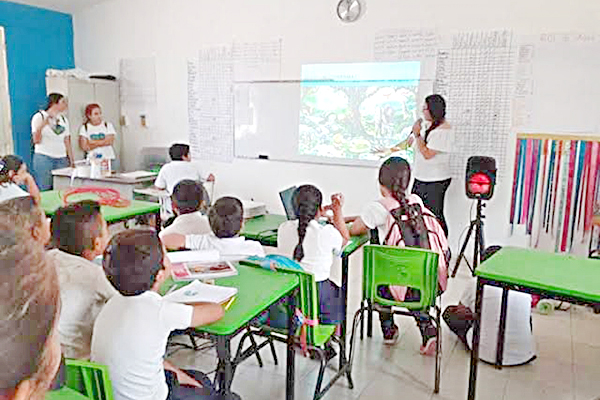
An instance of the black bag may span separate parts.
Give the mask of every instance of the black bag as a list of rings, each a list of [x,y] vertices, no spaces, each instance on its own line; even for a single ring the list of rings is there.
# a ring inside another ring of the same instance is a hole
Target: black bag
[[[408,204],[408,216],[402,213],[400,207],[390,211],[390,212],[394,219],[394,223],[391,227],[385,239],[384,244],[393,246],[397,246],[401,243],[389,243],[390,237],[395,228],[399,229],[401,238],[400,240],[403,240],[406,247],[420,248],[427,249],[432,249],[429,240],[429,231],[425,223],[421,207],[417,204]],[[409,217],[413,222],[413,224],[408,223]]]

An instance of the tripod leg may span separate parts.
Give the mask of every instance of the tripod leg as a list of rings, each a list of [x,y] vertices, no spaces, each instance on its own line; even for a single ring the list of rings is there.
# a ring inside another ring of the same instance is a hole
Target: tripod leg
[[[459,254],[456,260],[456,262],[453,270],[451,276],[453,278],[455,277],[460,264],[460,263],[464,257],[465,251],[475,226],[475,221],[471,221],[467,236],[466,237],[464,241]]]

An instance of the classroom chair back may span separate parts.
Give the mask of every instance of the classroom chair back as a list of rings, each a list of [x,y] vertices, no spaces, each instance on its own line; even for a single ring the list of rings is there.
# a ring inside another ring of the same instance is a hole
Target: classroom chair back
[[[76,391],[93,400],[114,400],[113,391],[108,372],[108,367],[88,361],[73,359],[66,359],[66,386]]]

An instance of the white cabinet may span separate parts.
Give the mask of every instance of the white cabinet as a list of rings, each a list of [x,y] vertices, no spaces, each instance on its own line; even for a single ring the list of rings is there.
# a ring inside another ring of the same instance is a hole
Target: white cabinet
[[[117,159],[120,159],[122,138],[119,120],[120,115],[119,88],[118,82],[100,79],[82,80],[70,77],[46,77],[46,83],[47,93],[58,93],[62,94],[68,98],[69,107],[67,115],[70,124],[71,132],[71,138],[75,159],[78,160],[83,159],[84,153],[80,148],[78,142],[78,137],[79,130],[83,123],[85,117],[84,112],[86,106],[91,103],[96,103],[100,105],[105,120],[113,124],[117,133],[113,147],[116,153]]]

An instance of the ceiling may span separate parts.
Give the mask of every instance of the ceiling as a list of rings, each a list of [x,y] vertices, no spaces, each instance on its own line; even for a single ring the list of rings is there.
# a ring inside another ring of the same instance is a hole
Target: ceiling
[[[104,1],[105,0],[9,0],[12,2],[24,4],[53,10],[68,13],[72,13],[76,11]]]

